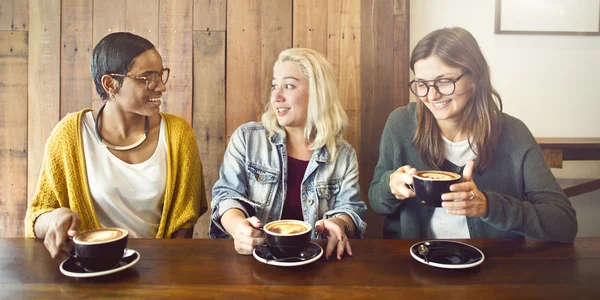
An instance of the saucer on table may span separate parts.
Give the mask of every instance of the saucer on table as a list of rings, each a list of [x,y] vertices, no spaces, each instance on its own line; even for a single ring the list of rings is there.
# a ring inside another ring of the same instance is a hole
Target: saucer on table
[[[471,245],[462,242],[442,240],[431,240],[417,243],[412,245],[409,252],[414,259],[425,264],[436,267],[450,269],[461,269],[474,267],[480,264],[484,261],[485,257],[482,251]],[[426,262],[424,255],[419,253],[418,248],[421,244],[428,248],[427,260]]]
[[[299,256],[304,260],[289,258],[288,257],[289,261],[274,261],[278,258],[274,257],[266,245],[262,245],[255,248],[253,252],[255,259],[263,263],[270,265],[281,266],[286,267],[299,266],[309,264],[319,259],[323,254],[323,250],[321,246],[311,241],[308,246],[301,251]]]
[[[70,277],[83,278],[87,278],[101,276],[115,273],[129,268],[136,264],[140,260],[140,255],[137,251],[130,249],[134,253],[130,255],[121,259],[118,265],[117,265],[111,269],[103,271],[89,271],[85,269],[78,263],[76,258],[70,257],[63,261],[59,267],[61,272],[65,275]]]

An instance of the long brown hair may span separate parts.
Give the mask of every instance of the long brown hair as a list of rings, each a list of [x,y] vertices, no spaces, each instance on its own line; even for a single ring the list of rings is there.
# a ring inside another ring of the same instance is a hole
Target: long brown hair
[[[420,60],[435,56],[451,67],[459,68],[473,79],[471,98],[463,109],[459,130],[468,133],[470,146],[477,156],[475,163],[475,170],[480,171],[486,168],[491,162],[493,152],[497,145],[502,127],[502,99],[491,83],[489,67],[475,38],[466,29],[455,27],[439,29],[430,33],[417,43],[411,55],[410,67],[413,72],[415,63]],[[425,163],[431,167],[439,167],[443,164],[445,157],[445,149],[441,131],[434,116],[421,100],[417,100],[417,127],[413,143],[418,149]]]

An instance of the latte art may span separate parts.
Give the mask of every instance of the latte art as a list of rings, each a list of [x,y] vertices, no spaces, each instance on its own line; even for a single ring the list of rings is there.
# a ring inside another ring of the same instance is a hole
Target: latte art
[[[124,236],[125,234],[124,232],[117,229],[100,229],[96,230],[92,230],[76,236],[75,240],[76,242],[93,243],[101,243],[116,240]]]
[[[281,221],[283,222],[278,222],[270,224],[265,228],[268,231],[278,234],[282,234],[286,235],[302,233],[308,231],[310,228],[301,223],[292,222],[286,221]]]
[[[450,180],[455,179],[461,177],[458,175],[453,173],[440,171],[425,171],[421,172],[417,172],[415,176],[427,179],[442,180]]]

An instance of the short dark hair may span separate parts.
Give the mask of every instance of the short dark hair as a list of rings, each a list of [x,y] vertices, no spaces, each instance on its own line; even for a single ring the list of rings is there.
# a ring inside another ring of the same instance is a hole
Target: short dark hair
[[[148,40],[140,36],[127,32],[115,32],[106,36],[95,46],[91,56],[90,69],[91,75],[94,81],[97,92],[103,100],[107,100],[111,97],[103,88],[101,80],[103,75],[114,73],[119,74],[126,74],[130,69],[136,57],[148,50],[156,47]],[[120,87],[123,81],[123,77],[113,77],[117,81]]]

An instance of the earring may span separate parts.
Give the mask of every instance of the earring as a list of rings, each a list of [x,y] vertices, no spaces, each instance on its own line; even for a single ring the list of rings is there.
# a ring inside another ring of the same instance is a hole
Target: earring
[[[109,90],[109,95],[111,99],[115,99],[116,95],[116,92],[112,89]]]

